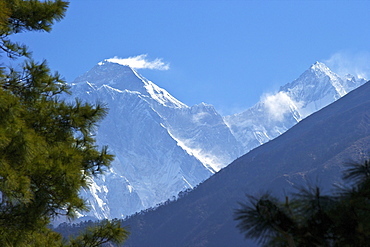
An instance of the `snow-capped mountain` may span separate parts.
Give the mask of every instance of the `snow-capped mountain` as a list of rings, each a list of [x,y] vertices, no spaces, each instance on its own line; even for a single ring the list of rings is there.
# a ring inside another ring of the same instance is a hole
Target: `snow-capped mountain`
[[[203,103],[190,107],[177,100],[166,91],[143,77],[130,67],[105,60],[71,83],[73,96],[93,103],[97,101],[105,103],[109,109],[109,115],[101,122],[97,132],[98,145],[108,145],[110,150],[116,157],[109,171],[102,177],[93,179],[89,190],[80,192],[91,205],[91,211],[85,215],[100,218],[120,218],[153,206],[175,196],[181,191],[194,187],[241,155],[281,134],[305,117],[337,99],[366,81],[350,76],[342,78],[332,72],[323,63],[315,63],[295,81],[282,87],[276,94],[266,95],[256,105],[242,113],[224,117],[217,113],[213,106]]]
[[[310,192],[318,186],[322,195],[333,195],[334,185],[338,186],[347,184],[340,178],[346,168],[345,163],[351,160],[360,164],[365,160],[369,160],[370,146],[370,119],[369,115],[370,103],[370,83],[368,82],[359,88],[349,93],[332,104],[304,119],[283,134],[271,141],[252,150],[236,160],[201,184],[194,190],[182,197],[177,201],[143,214],[139,214],[123,221],[123,225],[129,225],[132,234],[125,244],[126,247],[151,247],[155,246],[166,247],[178,246],[221,247],[229,246],[238,247],[251,246],[255,247],[264,245],[259,239],[246,239],[236,226],[239,222],[235,222],[235,210],[242,207],[237,202],[249,204],[250,199],[245,194],[259,198],[267,192],[282,201],[294,193],[299,193],[304,188]]]
[[[274,94],[264,95],[258,103],[249,109],[241,113],[225,117],[225,121],[238,141],[243,144],[244,153],[280,135],[304,118],[328,105],[346,94],[366,82],[365,78],[358,78],[348,75],[343,78],[334,73],[323,63],[316,62],[296,80],[281,87],[279,91]]]
[[[194,187],[225,165],[230,162],[238,155],[237,150],[238,143],[221,117],[212,106],[204,104],[189,107],[175,99],[165,90],[160,88],[140,75],[132,68],[103,60],[90,71],[79,77],[72,84],[72,91],[74,96],[92,103],[97,101],[106,103],[110,113],[100,124],[97,134],[98,145],[108,145],[110,150],[116,157],[110,170],[103,177],[94,179],[91,183],[90,189],[81,193],[91,205],[91,211],[87,215],[99,218],[119,218],[156,205],[176,195],[181,191]],[[220,143],[225,143],[224,147],[220,147]]]

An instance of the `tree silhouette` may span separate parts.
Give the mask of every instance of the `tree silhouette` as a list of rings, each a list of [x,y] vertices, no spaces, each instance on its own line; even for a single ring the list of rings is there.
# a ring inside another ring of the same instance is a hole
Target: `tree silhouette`
[[[248,196],[248,203],[241,203],[241,208],[236,210],[234,215],[236,220],[239,222],[237,226],[246,238],[256,239],[261,245],[270,246],[370,246],[370,162],[367,160],[362,163],[353,163],[349,164],[343,174],[343,179],[350,185],[343,188],[337,188],[336,192],[332,195],[322,195],[320,189],[316,187],[300,188],[298,192],[293,194],[291,201],[287,196],[285,202],[280,201],[268,194],[264,195],[258,199],[252,196]]]

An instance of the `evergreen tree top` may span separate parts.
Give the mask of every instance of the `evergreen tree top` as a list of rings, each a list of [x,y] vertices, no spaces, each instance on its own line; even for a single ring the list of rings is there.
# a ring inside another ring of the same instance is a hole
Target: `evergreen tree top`
[[[0,246],[99,246],[107,242],[119,243],[125,240],[129,234],[116,222],[104,221],[74,240],[67,242],[63,241],[60,235],[47,227],[52,219],[61,215],[72,217],[79,211],[88,209],[86,203],[79,195],[80,189],[88,186],[91,178],[102,173],[110,164],[113,158],[105,146],[98,150],[93,133],[97,123],[107,114],[107,108],[102,104],[89,105],[76,99],[74,103],[68,103],[57,97],[62,93],[68,91],[68,87],[58,73],[52,74],[45,61],[38,63],[28,59],[18,70],[11,68],[0,68]],[[68,3],[60,0],[50,1],[26,0],[0,0],[0,51],[13,59],[24,56],[31,58],[25,45],[15,43],[10,40],[11,35],[27,31],[50,31],[53,24],[64,17]]]
[[[25,45],[16,43],[10,41],[9,36],[15,34],[27,31],[43,31],[50,32],[54,23],[63,19],[68,6],[68,2],[60,0],[50,1],[26,0],[0,0],[0,49],[12,58],[19,56],[31,56]]]

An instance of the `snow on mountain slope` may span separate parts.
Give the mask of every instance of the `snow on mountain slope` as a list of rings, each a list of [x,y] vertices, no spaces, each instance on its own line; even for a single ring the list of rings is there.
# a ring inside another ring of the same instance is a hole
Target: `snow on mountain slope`
[[[189,107],[172,97],[168,92],[142,77],[136,71],[129,67],[105,61],[100,63],[91,70],[78,78],[72,83],[73,96],[93,103],[97,101],[107,104],[110,113],[100,124],[97,134],[97,141],[99,145],[108,145],[110,150],[116,157],[110,170],[99,179],[93,179],[90,189],[81,193],[91,205],[91,212],[86,215],[98,218],[119,218],[156,205],[176,195],[181,191],[192,188],[206,179],[223,166],[232,161],[234,157],[229,152],[233,145],[223,149],[219,148],[225,137],[237,142],[219,114],[215,111],[213,107],[204,105]],[[183,134],[180,129],[195,134],[190,136]],[[220,134],[214,136],[214,131]]]
[[[177,100],[166,91],[143,77],[130,67],[105,60],[71,83],[73,96],[94,103],[98,101],[108,105],[109,115],[101,122],[97,132],[97,141],[99,145],[108,145],[111,152],[116,156],[111,168],[100,178],[94,178],[91,182],[91,187],[81,193],[91,205],[91,211],[85,215],[100,218],[120,218],[153,206],[175,196],[181,191],[194,187],[248,151],[278,136],[307,116],[334,101],[365,82],[365,79],[359,79],[349,75],[342,78],[332,72],[323,63],[315,63],[296,80],[281,87],[276,94],[264,95],[256,105],[241,113],[225,117],[217,113],[213,106],[203,103],[190,107]]]
[[[150,81],[146,79],[139,74],[133,69],[128,66],[124,66],[117,63],[109,62],[106,60],[101,62],[89,71],[83,75],[77,78],[73,84],[77,84],[80,82],[84,82],[93,83],[96,88],[103,86],[108,86],[115,90],[122,91],[126,90],[139,93],[142,95],[148,96],[159,103],[165,106],[173,108],[186,108],[187,106],[173,97],[165,90],[159,87]]]
[[[300,108],[300,114],[302,119],[338,99],[359,86],[365,83],[366,80],[362,78],[356,78],[353,76],[348,75],[344,78],[340,78],[337,74],[333,73],[324,63],[317,62],[306,71],[296,80],[280,88],[280,91],[286,92],[292,100],[298,101],[301,103]]]
[[[283,133],[304,118],[333,102],[343,96],[350,91],[365,83],[365,79],[348,75],[344,78],[340,78],[337,74],[333,73],[324,63],[316,62],[296,80],[281,87],[277,93],[263,96],[259,102],[249,109],[241,113],[224,117],[225,121],[238,141],[243,144],[244,153],[274,138]]]
[[[221,116],[217,112],[212,105],[202,103],[188,108],[179,109],[171,112],[158,109],[157,110],[166,121],[166,125],[168,130],[175,139],[179,141],[179,145],[183,146],[188,152],[196,157],[212,171],[219,171],[242,153],[241,145],[235,138]]]

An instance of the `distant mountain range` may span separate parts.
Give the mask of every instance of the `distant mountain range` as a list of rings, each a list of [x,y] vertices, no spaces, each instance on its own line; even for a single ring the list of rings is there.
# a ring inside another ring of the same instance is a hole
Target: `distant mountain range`
[[[309,115],[341,97],[350,91],[365,83],[365,79],[348,76],[341,78],[323,64],[318,62],[313,65],[296,80],[280,88],[277,93],[265,96],[254,106],[239,114],[223,117],[210,105],[203,103],[190,107],[177,100],[166,91],[143,77],[130,67],[107,61],[101,62],[89,71],[76,79],[71,85],[73,96],[92,103],[99,101],[105,103],[110,110],[108,116],[101,122],[97,132],[98,145],[108,145],[110,150],[116,157],[111,168],[104,175],[91,181],[90,189],[81,192],[83,196],[91,205],[91,211],[84,216],[99,218],[121,218],[151,207],[177,196],[179,192],[193,188],[226,166],[231,162],[254,148],[275,138]]]
[[[156,247],[189,246],[193,247],[258,246],[255,242],[245,240],[243,236],[236,227],[237,222],[233,221],[233,215],[236,209],[240,207],[237,202],[247,202],[246,193],[256,196],[261,196],[264,192],[269,191],[282,199],[296,187],[304,185],[319,186],[323,194],[330,193],[331,185],[341,183],[341,175],[345,162],[362,161],[370,158],[370,81],[354,91],[349,93],[335,102],[304,119],[280,136],[254,149],[236,160],[178,200],[144,213],[136,214],[122,223],[130,228],[131,234],[124,246],[131,247]],[[288,86],[299,84],[298,80],[281,89],[289,93],[294,92]],[[304,73],[301,78],[308,78],[312,69]],[[316,95],[306,96],[317,100]],[[308,102],[307,106],[313,105]]]

